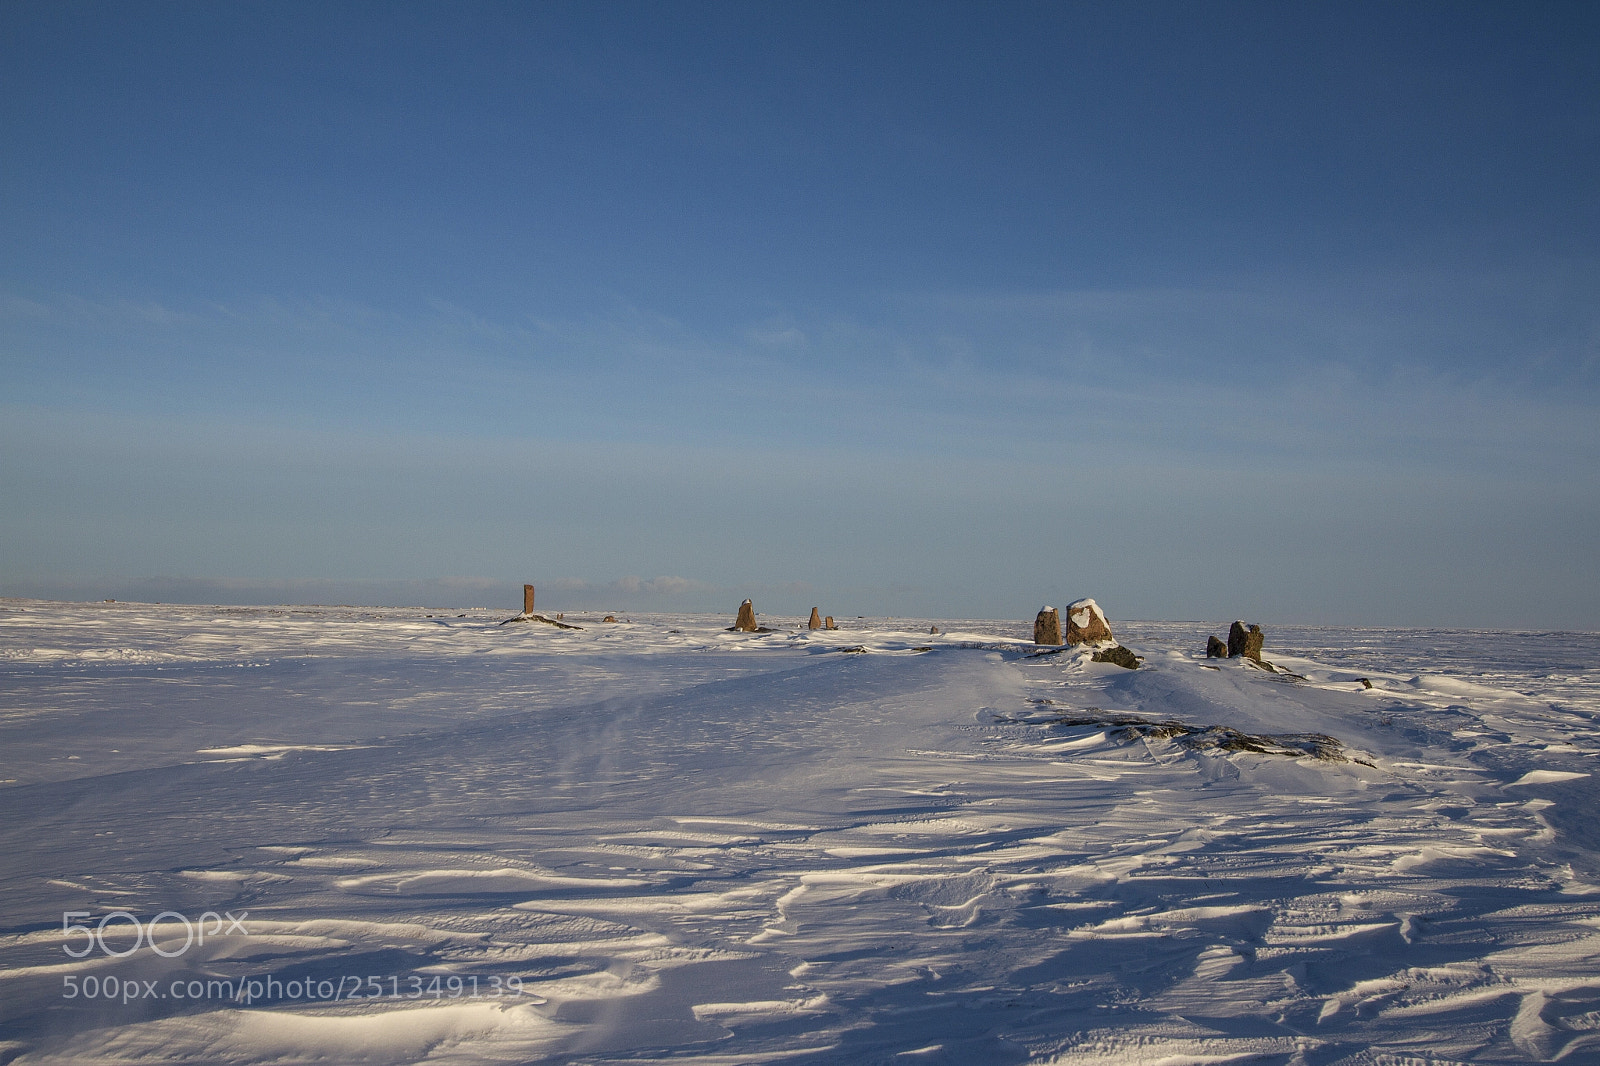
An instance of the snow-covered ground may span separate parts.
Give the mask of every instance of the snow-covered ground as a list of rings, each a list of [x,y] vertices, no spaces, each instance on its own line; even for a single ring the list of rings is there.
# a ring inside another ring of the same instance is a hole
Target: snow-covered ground
[[[1267,627],[1266,657],[1298,677],[1201,657],[1205,638],[1225,623],[1135,623],[1110,621],[1145,664],[1131,672],[1077,652],[1035,656],[1030,621],[980,622],[846,619],[834,633],[763,615],[773,634],[726,633],[730,616],[572,616],[582,631],[497,623],[500,612],[341,608],[220,608],[2,600],[0,612],[0,1062],[825,1062],[1304,1063],[1600,1061],[1600,635]]]

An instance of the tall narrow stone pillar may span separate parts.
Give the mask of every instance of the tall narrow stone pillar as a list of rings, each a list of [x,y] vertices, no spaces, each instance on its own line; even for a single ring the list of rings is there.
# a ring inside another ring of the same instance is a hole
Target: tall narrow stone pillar
[[[1038,613],[1034,626],[1034,640],[1036,644],[1057,646],[1063,644],[1059,612],[1053,607],[1045,606]]]
[[[534,611],[535,595],[535,587],[531,584],[524,584],[523,589],[523,614],[532,614]]]

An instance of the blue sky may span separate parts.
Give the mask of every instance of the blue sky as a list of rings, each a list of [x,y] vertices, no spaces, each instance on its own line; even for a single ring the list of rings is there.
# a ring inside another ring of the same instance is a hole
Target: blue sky
[[[1040,604],[1093,594],[1116,617],[1600,628],[1600,9],[1591,4],[8,4],[0,16],[0,595],[514,606],[527,579],[550,608],[730,610],[747,594],[766,612],[1028,618]]]

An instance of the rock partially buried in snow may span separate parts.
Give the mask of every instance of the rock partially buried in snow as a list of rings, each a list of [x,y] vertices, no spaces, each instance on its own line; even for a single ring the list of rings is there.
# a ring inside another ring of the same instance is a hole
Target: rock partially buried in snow
[[[1259,625],[1251,624],[1247,627],[1243,621],[1234,621],[1230,628],[1227,646],[1228,657],[1236,657],[1243,656],[1251,659],[1258,663],[1262,663],[1261,654],[1264,642],[1264,633]]]
[[[1059,645],[1063,644],[1059,613],[1055,607],[1045,606],[1039,611],[1034,624],[1033,643],[1047,645]]]
[[[824,628],[828,630],[837,630],[838,628],[833,616],[827,616],[824,621]]]
[[[1129,669],[1138,669],[1140,658],[1128,649],[1120,645],[1116,645],[1110,648],[1095,651],[1092,656],[1092,662],[1106,662]]]
[[[1206,644],[1206,657],[1211,658],[1228,658],[1228,646],[1214,634],[1208,636]]]
[[[1074,645],[1115,640],[1106,617],[1093,599],[1085,598],[1074,602],[1067,607],[1067,626],[1064,643]]]

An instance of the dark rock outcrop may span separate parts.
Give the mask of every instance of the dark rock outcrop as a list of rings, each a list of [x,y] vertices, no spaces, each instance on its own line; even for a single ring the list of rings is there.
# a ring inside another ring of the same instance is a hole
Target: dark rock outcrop
[[[1140,658],[1126,648],[1120,645],[1116,645],[1110,648],[1095,651],[1092,656],[1092,661],[1099,662],[1108,662],[1129,669],[1138,669]]]
[[[1214,635],[1208,635],[1206,646],[1206,657],[1211,658],[1227,658],[1229,653],[1228,645]]]

